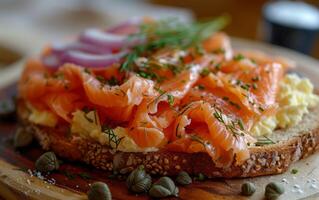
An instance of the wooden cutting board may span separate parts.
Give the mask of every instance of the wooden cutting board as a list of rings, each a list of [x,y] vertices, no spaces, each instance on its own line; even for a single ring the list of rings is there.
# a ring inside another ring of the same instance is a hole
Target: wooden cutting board
[[[74,163],[63,161],[59,171],[51,174],[47,176],[38,178],[31,174],[34,167],[34,162],[43,152],[39,146],[34,142],[31,147],[15,150],[12,146],[12,138],[16,127],[16,123],[2,122],[0,124],[0,198],[9,199],[87,199],[85,192],[89,189],[89,184],[95,181],[103,181],[108,184],[112,193],[114,199],[132,200],[135,199],[148,199],[147,195],[132,195],[127,190],[124,181],[109,179],[107,172],[101,171],[80,163]],[[234,179],[230,180],[216,179],[199,182],[198,181],[186,187],[180,187],[180,199],[212,199],[248,199],[239,195],[241,184],[246,181],[250,181],[255,183],[257,187],[257,192],[249,199],[263,199],[264,189],[265,185],[271,181],[281,182],[285,187],[286,192],[279,199],[319,199],[319,158],[319,154],[316,154],[296,163],[285,173],[280,175],[272,176],[259,177],[251,179]],[[309,57],[284,49],[263,44],[246,41],[239,39],[233,39],[234,48],[258,49],[274,55],[281,55],[296,60],[298,63],[297,71],[308,77],[319,87],[319,62]],[[11,95],[15,93],[15,85],[11,85],[0,90],[0,99]],[[291,169],[298,169],[298,174],[291,174]],[[300,187],[301,191],[297,191],[296,187]],[[18,77],[18,71],[13,77]],[[6,75],[2,73],[0,78]]]

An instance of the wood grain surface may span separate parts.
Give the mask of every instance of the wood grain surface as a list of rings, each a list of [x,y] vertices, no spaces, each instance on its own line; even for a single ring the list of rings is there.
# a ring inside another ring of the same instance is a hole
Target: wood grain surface
[[[39,178],[35,177],[33,172],[34,168],[34,162],[43,152],[39,146],[34,142],[30,147],[17,150],[12,147],[12,138],[17,126],[16,122],[0,122],[0,197],[7,199],[86,199],[86,193],[89,187],[89,184],[95,181],[103,181],[108,184],[112,193],[114,199],[148,199],[147,195],[132,195],[127,190],[124,181],[111,179],[108,178],[109,174],[103,171],[97,170],[90,166],[85,165],[81,163],[74,163],[63,160],[59,171],[53,173]],[[319,158],[316,154],[294,164],[289,171],[281,175],[260,177],[249,179],[235,179],[231,180],[215,179],[201,182],[197,181],[186,187],[180,187],[180,199],[207,199],[211,200],[216,199],[248,199],[239,195],[241,184],[246,181],[251,181],[255,183],[257,187],[257,192],[249,199],[263,199],[264,189],[265,185],[271,181],[281,182],[285,187],[286,192],[279,199],[319,199]],[[281,55],[296,60],[298,64],[297,71],[312,79],[315,85],[319,86],[319,64],[316,60],[288,50],[262,44],[237,39],[233,39],[234,45],[237,48],[259,49],[274,55]],[[15,84],[3,88],[0,92],[0,99],[8,97],[15,93]],[[5,83],[6,86],[11,82],[15,82],[21,70],[17,70],[17,72],[10,81]],[[294,168],[299,170],[297,174],[291,174],[290,170]],[[297,192],[295,188],[299,186],[302,192]],[[1,73],[0,78],[6,75]],[[16,66],[18,69],[22,66]]]

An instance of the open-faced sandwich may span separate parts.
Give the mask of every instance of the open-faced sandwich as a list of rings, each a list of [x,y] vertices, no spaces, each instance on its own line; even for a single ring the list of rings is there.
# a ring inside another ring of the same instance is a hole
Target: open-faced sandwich
[[[19,83],[18,113],[22,128],[35,136],[43,148],[69,160],[83,161],[97,168],[107,170],[116,170],[125,174],[142,165],[150,174],[175,175],[182,171],[192,174],[203,174],[208,177],[251,177],[285,172],[291,163],[314,152],[318,148],[319,138],[318,97],[314,92],[314,87],[308,79],[288,72],[294,67],[293,62],[282,58],[266,55],[257,51],[237,51],[232,49],[229,37],[225,34],[217,31],[225,22],[223,17],[210,22],[186,24],[173,19],[159,21],[146,18],[130,21],[107,30],[95,29],[88,29],[71,41],[61,44],[48,45],[39,56],[28,60]]]

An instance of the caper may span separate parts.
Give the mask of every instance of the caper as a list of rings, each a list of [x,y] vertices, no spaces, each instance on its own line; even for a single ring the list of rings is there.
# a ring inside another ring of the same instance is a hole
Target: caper
[[[162,198],[166,197],[171,196],[171,191],[170,191],[164,187],[160,185],[153,185],[149,191],[149,195],[154,198]]]
[[[36,160],[35,164],[36,170],[40,171],[41,172],[48,172],[56,170],[59,168],[59,163],[57,158],[54,152],[47,152],[43,154]]]
[[[131,192],[137,193],[141,193],[146,192],[150,189],[152,181],[151,178],[151,176],[145,172],[144,167],[143,165],[140,166],[131,172],[126,181],[126,184],[128,188]]]
[[[22,128],[18,128],[15,134],[14,139],[14,143],[13,141],[14,147],[18,148],[21,147],[25,147],[29,145],[32,141],[33,139],[33,135],[29,132],[26,131]]]
[[[271,182],[268,184],[267,185],[265,189],[265,196],[267,200],[276,200],[280,195],[284,193],[284,187],[280,184],[275,182]]]
[[[161,177],[158,181],[154,183],[149,192],[149,194],[151,197],[158,198],[163,198],[169,196],[174,196],[178,197],[178,193],[179,191],[178,187],[176,187],[173,181],[168,177]]]
[[[92,184],[88,192],[88,200],[111,200],[112,198],[111,193],[108,186],[105,183],[101,182],[96,182]]]
[[[181,185],[188,185],[192,183],[192,179],[187,172],[183,171],[179,173],[176,179],[176,182]]]
[[[254,184],[250,182],[245,182],[247,183],[242,184],[241,189],[241,194],[245,196],[250,196],[254,194],[256,190],[256,188]]]

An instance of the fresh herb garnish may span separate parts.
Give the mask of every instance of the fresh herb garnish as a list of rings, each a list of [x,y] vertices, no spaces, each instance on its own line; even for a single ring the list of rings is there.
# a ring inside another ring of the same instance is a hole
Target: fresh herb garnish
[[[146,42],[133,47],[131,51],[127,54],[125,58],[125,62],[120,66],[120,71],[132,71],[135,60],[142,55],[152,51],[167,47],[172,48],[178,47],[181,48],[187,48],[193,46],[195,46],[205,39],[209,37],[212,33],[224,27],[229,21],[228,17],[222,16],[211,21],[200,23],[186,24],[179,21],[170,19],[157,21],[146,24],[141,25],[139,32],[135,34],[130,36],[130,38],[145,39]]]
[[[159,92],[159,95],[151,101],[149,102],[147,107],[149,107],[149,105],[151,105],[153,103],[157,103],[160,99],[161,101],[161,97],[163,97],[167,92],[160,89],[160,88],[155,87],[153,88]]]
[[[115,133],[114,130],[106,125],[105,124],[102,128],[102,132],[103,132],[108,135],[108,142],[110,147],[112,147],[112,143],[113,144],[115,145],[115,149],[117,149],[119,145],[122,140],[123,138],[124,140],[124,136],[119,138]]]
[[[223,124],[225,128],[233,134],[233,136],[242,136],[245,134],[242,131],[243,125],[238,123],[240,123],[240,121],[239,120],[235,121],[231,120],[230,122],[227,120],[222,112],[220,108],[216,107],[216,105],[214,105],[214,112],[213,114],[216,119]],[[237,127],[239,126],[240,128]]]
[[[225,53],[225,49],[221,48],[219,48],[215,50],[211,53],[218,54],[224,54]]]
[[[195,46],[195,50],[198,55],[204,55],[205,51],[202,45],[200,44],[196,44]]]
[[[107,83],[111,86],[119,85],[119,83],[118,79],[115,78],[117,77],[111,76],[111,78],[107,80]]]
[[[95,109],[91,109],[91,111],[89,108],[85,107],[81,110],[84,112],[84,117],[88,122],[98,124],[98,118],[97,113]],[[87,115],[91,112],[93,112],[93,117],[94,117],[93,119]]]
[[[167,100],[170,106],[173,106],[174,104],[174,96],[170,94],[167,94]]]
[[[256,76],[252,78],[253,83],[254,82],[258,82],[260,79],[260,77],[258,76]]]
[[[230,98],[225,96],[221,98],[225,101],[228,101],[229,99]]]
[[[257,64],[256,60],[254,59],[250,59],[253,64]]]
[[[240,105],[232,101],[230,101],[229,97],[225,96],[221,98],[223,99],[223,100],[227,102],[231,105],[238,109],[238,110],[241,109]]]
[[[205,88],[205,86],[204,86],[200,84],[197,86],[199,90],[204,90]]]
[[[105,84],[106,82],[106,80],[103,76],[97,75],[96,78],[100,83]]]
[[[210,71],[208,68],[204,68],[200,73],[201,76],[204,77],[209,75]]]
[[[221,63],[219,63],[215,65],[215,68],[218,72],[221,68]]]
[[[241,119],[238,119],[238,124],[241,130],[244,131],[244,127],[243,123]]]
[[[263,109],[260,105],[258,108],[262,113],[264,111],[264,107]]]
[[[203,145],[204,148],[206,148],[206,144],[204,140],[199,136],[195,134],[191,134],[193,135],[190,135],[190,139],[199,143]]]
[[[84,68],[84,72],[90,74],[91,74],[91,72],[88,68]]]
[[[96,78],[99,82],[103,85],[107,84],[111,86],[119,85],[119,81],[116,79],[117,78],[113,76],[109,79],[108,80],[104,77],[100,75],[97,75]]]
[[[175,75],[178,74],[182,71],[182,68],[176,65],[171,64],[167,64],[168,69]]]
[[[239,110],[241,109],[240,105],[232,101],[229,101],[229,104],[233,106]]]
[[[178,114],[178,116],[182,115],[189,109],[194,105],[194,102],[191,102],[191,103],[184,105],[181,109]]]
[[[161,94],[166,94],[164,93],[166,92],[161,89],[157,87],[155,87],[153,88]]]
[[[243,84],[239,86],[241,87],[241,88],[248,91],[250,87],[250,85],[248,84]]]
[[[64,80],[64,74],[60,72],[58,73],[54,73],[53,76],[54,79],[63,80]]]
[[[271,144],[275,144],[275,142],[266,136],[264,136],[262,137],[257,139],[257,142],[254,144],[257,146],[262,146]]]
[[[236,54],[238,55],[234,56],[233,60],[236,61],[240,61],[244,59],[245,57],[241,54]]]
[[[138,71],[137,73],[140,77],[148,79],[152,79],[154,77],[153,73],[151,73],[144,71]]]

